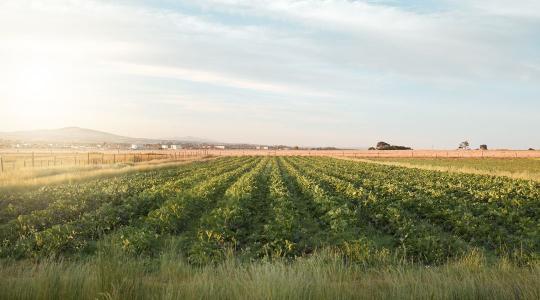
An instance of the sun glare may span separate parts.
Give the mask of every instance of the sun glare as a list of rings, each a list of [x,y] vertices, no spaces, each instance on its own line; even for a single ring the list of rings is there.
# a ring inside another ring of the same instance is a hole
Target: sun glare
[[[12,63],[17,67],[10,70],[9,74],[6,97],[8,102],[8,106],[11,113],[19,118],[36,118],[41,119],[47,116],[62,116],[66,111],[69,98],[71,83],[67,66],[57,61],[51,60],[44,58],[34,58]]]

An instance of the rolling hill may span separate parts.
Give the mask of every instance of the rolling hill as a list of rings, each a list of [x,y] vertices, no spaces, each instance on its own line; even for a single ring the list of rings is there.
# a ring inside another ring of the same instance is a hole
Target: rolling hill
[[[193,137],[165,139],[136,138],[123,136],[101,131],[76,127],[64,127],[66,128],[39,130],[21,131],[0,133],[0,139],[16,141],[24,143],[96,143],[125,143],[129,144],[148,143],[174,142],[185,143],[189,142],[196,143],[206,143],[210,142],[209,140]]]

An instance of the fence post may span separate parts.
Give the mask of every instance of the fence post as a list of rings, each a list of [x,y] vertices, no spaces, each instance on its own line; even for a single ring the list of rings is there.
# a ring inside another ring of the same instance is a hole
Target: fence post
[[[4,172],[4,169],[3,158],[4,157],[0,156],[0,168],[1,172]]]
[[[35,154],[36,153],[32,152],[32,168],[36,167],[35,166]]]
[[[88,152],[87,155],[87,165],[90,165],[90,152]]]
[[[116,162],[116,154],[113,154],[113,164],[117,163]]]

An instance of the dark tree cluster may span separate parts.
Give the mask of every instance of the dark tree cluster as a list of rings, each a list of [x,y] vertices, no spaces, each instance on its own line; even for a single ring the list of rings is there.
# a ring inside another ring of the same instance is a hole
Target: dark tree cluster
[[[412,150],[412,148],[404,146],[391,145],[391,144],[381,141],[382,142],[378,142],[375,148],[374,147],[370,147],[369,150]]]

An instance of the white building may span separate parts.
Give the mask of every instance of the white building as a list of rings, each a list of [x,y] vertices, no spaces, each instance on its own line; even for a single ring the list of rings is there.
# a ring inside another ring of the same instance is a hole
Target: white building
[[[171,147],[170,148],[174,150],[178,150],[183,148],[179,145],[171,145]]]
[[[161,148],[164,149],[169,149],[169,146],[167,145],[161,145]]]
[[[220,149],[224,150],[225,148],[226,147],[222,145],[213,146],[217,149]]]
[[[144,148],[144,146],[140,144],[132,144],[130,148],[132,150],[140,150]]]

